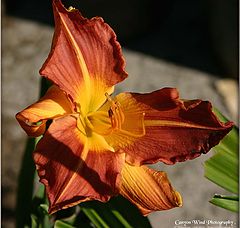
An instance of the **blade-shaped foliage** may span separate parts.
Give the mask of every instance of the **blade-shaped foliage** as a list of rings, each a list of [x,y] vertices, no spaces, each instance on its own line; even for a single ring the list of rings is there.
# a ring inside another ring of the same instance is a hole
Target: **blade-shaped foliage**
[[[40,138],[40,137],[36,138],[29,138],[27,141],[25,152],[23,156],[23,158],[20,173],[18,179],[17,201],[16,210],[16,227],[23,227],[26,225],[30,226],[31,222],[32,224],[32,218],[31,220],[29,214],[30,216],[32,198],[33,190],[33,186],[35,171],[35,166],[32,157],[32,151],[34,150],[35,146]]]
[[[59,220],[57,220],[54,225],[54,228],[74,228],[76,227],[71,225],[66,222]]]
[[[147,228],[151,227],[151,226],[147,218],[141,215],[137,208],[132,205],[132,204],[122,197],[120,196],[111,199],[108,203],[102,203],[95,201],[87,202],[80,204],[81,210],[85,213],[95,226],[99,228],[112,227],[121,228],[125,227],[128,228],[132,227]]]
[[[237,194],[238,192],[238,160],[237,156],[227,153],[227,151],[223,150],[217,153],[211,158],[205,162],[205,176],[213,182],[225,189],[233,193]]]
[[[238,212],[239,198],[238,196],[228,196],[216,195],[210,200],[210,204],[211,203],[215,205],[226,209],[234,212]]]
[[[206,161],[204,165],[205,173],[205,177],[223,188],[231,193],[238,194],[238,183],[239,179],[238,170],[238,138],[239,136],[238,129],[235,125],[230,133],[216,146],[214,148],[216,154]],[[223,196],[215,195],[210,202],[220,207],[233,211],[238,211],[238,197],[232,196]],[[219,111],[215,109],[214,112],[222,121],[226,122],[227,120]]]

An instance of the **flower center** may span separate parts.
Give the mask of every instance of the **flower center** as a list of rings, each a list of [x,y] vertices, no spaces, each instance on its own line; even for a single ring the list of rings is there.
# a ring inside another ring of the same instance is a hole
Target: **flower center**
[[[108,103],[104,105],[107,105],[106,111],[100,110],[93,112],[88,113],[85,117],[81,111],[80,104],[78,107],[77,127],[83,134],[87,136],[91,136],[92,132],[94,132],[101,135],[107,135],[111,134],[114,130],[120,130],[125,118],[123,111],[119,102],[118,101],[114,101],[108,94],[109,93],[105,93],[106,98]]]

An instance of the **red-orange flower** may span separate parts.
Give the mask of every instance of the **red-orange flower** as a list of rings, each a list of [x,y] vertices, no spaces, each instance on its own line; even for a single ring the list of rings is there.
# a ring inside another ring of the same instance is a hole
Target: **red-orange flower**
[[[181,195],[173,189],[165,173],[153,170],[144,165],[161,161],[168,164],[195,158],[202,153],[206,153],[224,137],[231,129],[232,123],[221,123],[213,113],[209,102],[198,100],[188,101],[180,99],[177,90],[173,88],[166,88],[146,94],[130,93],[121,93],[112,99],[111,95],[114,89],[114,85],[126,78],[127,74],[124,69],[125,65],[120,46],[112,29],[104,22],[102,18],[96,17],[89,20],[85,18],[74,8],[65,9],[60,0],[54,0],[53,5],[55,20],[55,31],[51,51],[46,61],[41,69],[40,74],[52,81],[53,85],[39,101],[15,115],[20,124],[29,136],[38,136],[44,134],[37,146],[33,156],[41,182],[45,185],[50,204],[49,213],[78,204],[81,202],[94,199],[106,202],[112,195],[121,194],[132,202],[145,214],[155,210],[164,210],[182,205]],[[46,121],[52,119],[50,126],[46,130]]]

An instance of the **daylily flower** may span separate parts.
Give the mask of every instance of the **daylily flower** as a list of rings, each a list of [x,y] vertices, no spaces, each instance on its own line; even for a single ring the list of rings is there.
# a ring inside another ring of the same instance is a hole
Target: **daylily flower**
[[[155,163],[159,161],[170,164],[198,157],[202,153],[206,153],[224,137],[232,129],[232,123],[221,123],[213,113],[209,102],[198,100],[189,101],[180,99],[177,90],[173,88],[164,88],[147,94],[129,93],[121,93],[113,98],[114,85],[126,78],[127,74],[124,69],[125,65],[120,46],[112,29],[99,17],[86,19],[74,8],[65,9],[60,0],[54,0],[53,5],[55,21],[55,31],[51,51],[39,73],[54,83],[42,98],[37,102],[17,114],[16,118],[28,135],[34,137],[44,135],[37,145],[33,155],[41,182],[45,185],[50,204],[49,212],[53,213],[58,210],[76,205],[81,202],[94,199],[105,202],[115,195],[121,194],[137,206],[144,215],[156,210],[164,210],[183,205],[180,194],[173,189],[165,173],[148,168],[146,164]],[[47,129],[46,125],[47,120],[53,120]]]

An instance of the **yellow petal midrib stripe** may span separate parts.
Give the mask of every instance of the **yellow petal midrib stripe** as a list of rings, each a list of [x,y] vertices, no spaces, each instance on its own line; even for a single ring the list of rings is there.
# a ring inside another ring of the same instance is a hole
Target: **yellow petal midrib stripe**
[[[183,127],[190,128],[203,129],[216,130],[220,128],[215,127],[203,126],[198,124],[185,122],[180,122],[172,120],[144,120],[144,123],[145,127]]]
[[[90,97],[91,84],[90,75],[87,66],[84,59],[81,51],[78,46],[78,45],[73,36],[60,12],[59,15],[61,19],[63,25],[70,41],[74,48],[72,49],[75,51],[80,67],[85,84],[86,91],[84,91],[88,94],[85,94],[89,99]]]

